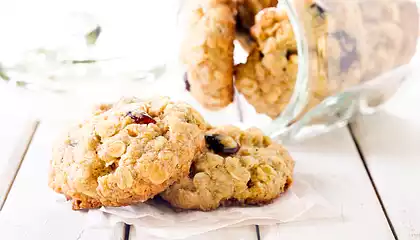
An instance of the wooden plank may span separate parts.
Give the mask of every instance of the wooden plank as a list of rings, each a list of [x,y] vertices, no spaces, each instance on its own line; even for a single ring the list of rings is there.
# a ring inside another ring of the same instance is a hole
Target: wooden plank
[[[0,137],[0,146],[2,146],[3,156],[0,160],[0,210],[1,210],[10,188],[18,171],[24,156],[28,148],[38,123],[38,121],[32,119],[30,120],[25,118],[16,120],[9,118],[1,118],[3,119],[0,125],[2,133]]]
[[[382,239],[380,240],[394,239],[371,183],[348,130],[344,128],[308,141],[301,144],[287,147],[297,162],[296,168],[299,169],[300,175],[304,175],[314,189],[329,202],[340,210],[341,217],[327,220],[312,220],[268,226],[260,226],[260,235],[262,240],[281,239],[293,240],[320,239],[327,240]]]
[[[54,240],[59,239],[63,240],[88,239],[123,239],[124,228],[122,224],[100,228],[88,227],[92,222],[88,217],[88,213],[81,211],[72,211],[70,204],[64,202],[64,198],[58,195],[48,188],[47,183],[48,170],[51,154],[52,142],[61,128],[60,124],[55,124],[42,122],[36,132],[13,185],[10,191],[7,199],[0,214],[0,227],[1,239],[33,239]]]
[[[416,240],[420,239],[420,189],[419,185],[420,181],[420,125],[418,121],[406,121],[382,112],[376,115],[368,117],[361,117],[352,125],[352,129],[369,171],[394,230],[399,239]]]
[[[256,226],[247,226],[243,227],[239,227],[227,228],[220,229],[203,234],[196,236],[192,236],[183,240],[210,240],[219,239],[242,240],[256,240],[258,239],[256,231]],[[130,231],[129,240],[160,240],[155,236],[149,235],[143,231],[139,230],[132,226],[131,225]]]

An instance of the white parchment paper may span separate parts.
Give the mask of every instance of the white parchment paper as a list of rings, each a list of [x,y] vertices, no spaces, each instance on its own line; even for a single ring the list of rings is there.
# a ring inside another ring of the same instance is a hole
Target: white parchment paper
[[[258,207],[234,207],[222,208],[209,212],[193,211],[175,212],[165,204],[157,202],[150,202],[124,207],[104,207],[98,210],[91,210],[88,214],[92,220],[87,228],[94,228],[100,226],[108,226],[123,222],[132,225],[136,231],[153,238],[166,239],[182,239],[227,227],[234,227],[250,225],[269,225],[279,223],[283,223],[308,220],[333,218],[339,216],[339,211],[330,204],[324,199],[311,187],[310,182],[305,179],[305,175],[296,173],[294,177],[295,181],[290,189],[271,204]]]

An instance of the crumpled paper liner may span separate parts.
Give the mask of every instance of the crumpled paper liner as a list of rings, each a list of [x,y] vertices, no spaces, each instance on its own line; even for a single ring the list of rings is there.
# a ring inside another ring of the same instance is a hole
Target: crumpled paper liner
[[[98,210],[91,210],[89,213],[92,225],[87,227],[94,228],[105,225],[109,226],[117,223],[124,222],[131,225],[136,231],[141,233],[154,239],[182,239],[227,227],[235,227],[251,225],[267,225],[317,219],[322,219],[333,218],[339,216],[339,211],[325,200],[314,190],[306,179],[304,174],[295,173],[294,182],[291,188],[272,203],[264,206],[234,207],[220,208],[211,212],[193,211],[175,212],[165,204],[157,204],[152,202],[123,207],[104,207]]]

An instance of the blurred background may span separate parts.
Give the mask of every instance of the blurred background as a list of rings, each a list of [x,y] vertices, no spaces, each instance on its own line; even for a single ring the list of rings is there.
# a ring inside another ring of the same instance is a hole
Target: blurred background
[[[79,109],[88,106],[87,102],[110,101],[122,95],[138,94],[140,89],[144,97],[158,93],[160,95],[170,95],[183,88],[182,84],[178,84],[171,80],[172,63],[177,61],[179,41],[179,28],[177,16],[181,0],[137,1],[125,0],[121,1],[41,0],[36,1],[22,0],[0,0],[0,21],[0,99],[7,102],[4,107],[11,109],[30,103],[35,106],[31,111],[38,116],[51,115],[51,106],[69,109],[75,106]],[[420,100],[420,81],[416,81],[420,75],[418,68],[406,83],[384,107],[385,110],[404,118],[413,119],[420,117],[420,111],[412,111]],[[237,116],[236,106],[223,112]],[[414,61],[420,66],[419,53]],[[154,84],[158,78],[162,82]],[[252,121],[261,121],[257,118]],[[240,119],[232,117],[235,121]],[[256,113],[251,111],[251,115]]]

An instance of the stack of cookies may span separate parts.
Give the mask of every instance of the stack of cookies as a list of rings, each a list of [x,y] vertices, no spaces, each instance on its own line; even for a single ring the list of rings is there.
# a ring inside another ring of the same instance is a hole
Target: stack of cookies
[[[254,128],[243,130],[233,126],[223,126],[215,127],[208,125],[201,115],[188,104],[181,102],[173,102],[166,98],[158,98],[150,100],[142,100],[135,98],[125,98],[113,104],[104,104],[95,109],[90,118],[71,129],[57,141],[54,147],[49,176],[49,186],[55,191],[64,195],[72,202],[73,210],[96,208],[103,206],[123,206],[144,202],[158,195],[175,208],[182,209],[212,210],[220,206],[239,205],[260,205],[269,203],[291,186],[294,162],[286,150],[266,136],[258,129]]]
[[[201,0],[196,3],[182,47],[182,61],[186,67],[185,81],[189,92],[205,107],[211,110],[222,108],[233,102],[234,86],[256,110],[273,118],[278,117],[290,101],[295,87],[298,68],[298,57],[295,35],[285,9],[277,8],[278,0]],[[410,61],[415,52],[418,35],[418,25],[419,19],[417,5],[409,0],[401,2],[390,0],[366,1],[294,0],[300,21],[306,25],[305,31],[310,51],[310,74],[311,78],[309,90],[311,98],[310,104],[315,105],[328,96],[373,78]],[[249,54],[246,63],[234,66],[234,42],[235,38]]]

